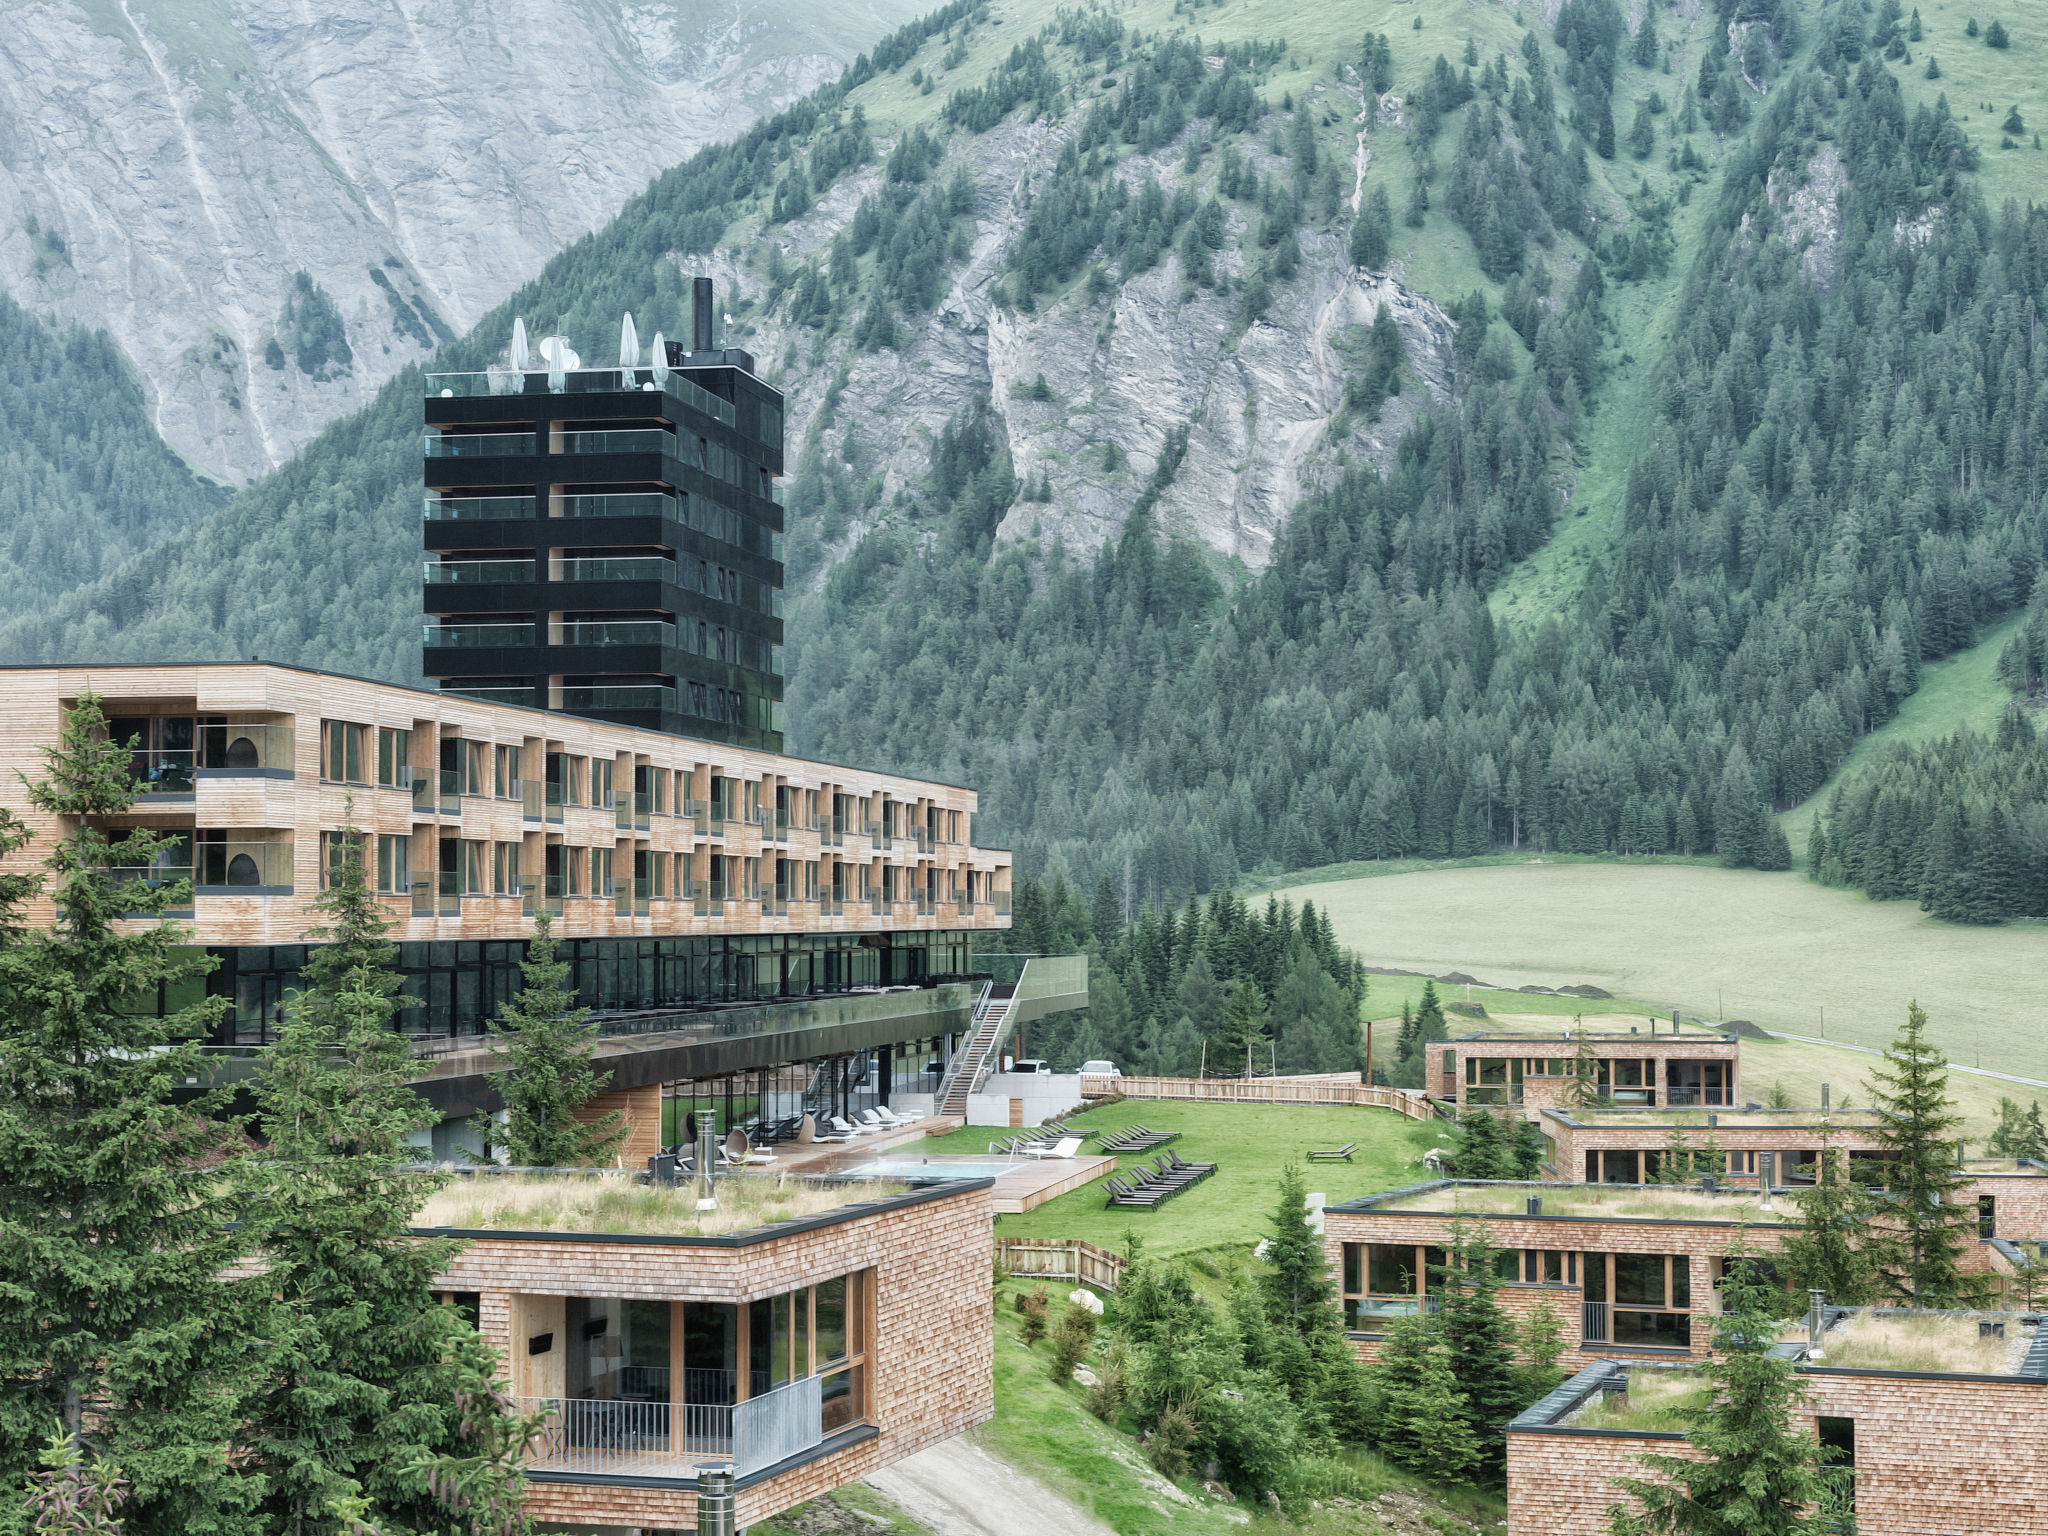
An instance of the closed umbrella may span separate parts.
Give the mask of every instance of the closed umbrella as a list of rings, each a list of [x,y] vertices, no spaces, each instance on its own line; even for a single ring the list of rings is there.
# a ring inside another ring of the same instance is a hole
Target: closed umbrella
[[[657,387],[665,387],[670,371],[668,366],[666,344],[663,334],[658,331],[654,335],[652,349],[652,366],[654,378]]]
[[[530,362],[528,340],[523,318],[515,318],[512,334],[510,354],[510,365],[514,371],[523,373],[528,369]]]
[[[622,382],[625,388],[635,388],[637,367],[639,363],[639,347],[636,329],[632,315],[629,311],[624,314],[621,331],[619,365],[622,371]]]

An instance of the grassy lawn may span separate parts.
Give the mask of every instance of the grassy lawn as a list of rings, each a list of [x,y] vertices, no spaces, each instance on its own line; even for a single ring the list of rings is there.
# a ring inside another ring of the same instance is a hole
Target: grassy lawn
[[[997,1217],[998,1237],[1081,1239],[1108,1249],[1120,1249],[1129,1231],[1141,1233],[1149,1252],[1170,1254],[1234,1244],[1249,1247],[1263,1235],[1280,1167],[1309,1150],[1359,1142],[1355,1162],[1311,1164],[1309,1189],[1325,1193],[1331,1203],[1419,1180],[1421,1152],[1437,1144],[1437,1130],[1383,1109],[1240,1105],[1200,1105],[1131,1101],[1087,1111],[1076,1121],[1108,1131],[1139,1123],[1155,1130],[1182,1133],[1171,1149],[1187,1160],[1219,1163],[1217,1173],[1153,1211],[1107,1208],[1100,1180],[1023,1214]],[[973,1126],[920,1145],[920,1152],[985,1153],[995,1129]],[[1127,1168],[1150,1159],[1124,1158],[1118,1167]]]
[[[1879,903],[1791,875],[1632,860],[1595,862],[1529,861],[1300,885],[1286,893],[1329,911],[1338,939],[1370,962],[1437,974],[1460,969],[1498,987],[1590,983],[1666,1017],[1673,1006],[1705,1021],[1746,1018],[1766,1028],[1878,1047],[1888,1044],[1915,997],[1930,1013],[1932,1036],[1953,1061],[2048,1080],[2048,1016],[2037,981],[2048,964],[2048,930],[2031,923],[1976,929],[1937,923],[1906,902]],[[1374,978],[1371,1012],[1398,1011],[1400,978]],[[1526,995],[1514,1011],[1569,1011],[1592,1006]]]

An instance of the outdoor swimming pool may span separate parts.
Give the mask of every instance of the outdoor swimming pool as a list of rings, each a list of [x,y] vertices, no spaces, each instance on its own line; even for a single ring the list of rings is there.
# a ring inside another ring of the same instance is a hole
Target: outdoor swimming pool
[[[856,1166],[846,1171],[854,1174],[901,1180],[990,1178],[1001,1176],[1019,1166],[1018,1160],[956,1158],[884,1157]]]

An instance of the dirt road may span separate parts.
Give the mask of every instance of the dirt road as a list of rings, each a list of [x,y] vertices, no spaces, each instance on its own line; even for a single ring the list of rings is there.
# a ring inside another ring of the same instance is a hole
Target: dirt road
[[[901,1460],[865,1481],[937,1536],[1114,1536],[1110,1529],[1054,1491],[960,1436]]]

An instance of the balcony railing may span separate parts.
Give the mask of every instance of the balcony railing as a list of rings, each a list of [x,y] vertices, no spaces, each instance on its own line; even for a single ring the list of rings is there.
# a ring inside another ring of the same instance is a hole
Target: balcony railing
[[[634,830],[647,831],[651,829],[652,793],[648,791],[635,791],[632,796],[631,824]],[[626,815],[623,795],[619,809],[621,818]],[[622,818],[617,824],[623,827],[626,823]]]
[[[535,625],[531,623],[490,622],[469,624],[426,623],[422,627],[422,644],[428,647],[473,648],[524,647],[535,644]]]
[[[1665,1107],[1732,1107],[1734,1102],[1732,1090],[1718,1087],[1704,1088],[1681,1086],[1675,1086],[1664,1089]]]
[[[545,783],[544,791],[545,819],[550,822],[559,823],[563,821],[565,796],[562,784],[555,781]]]
[[[423,568],[423,581],[429,585],[460,585],[530,583],[536,579],[536,561],[529,559],[434,560],[425,562]]]
[[[444,686],[443,691],[450,695],[482,702],[534,707],[534,690],[529,686],[467,686],[452,684]]]
[[[567,454],[597,454],[647,452],[675,453],[677,439],[674,433],[662,428],[629,428],[623,429],[563,432],[561,436],[559,452]]]
[[[232,777],[240,773],[291,773],[295,768],[295,728],[290,723],[233,723],[203,724],[200,728],[201,752],[198,777]]]
[[[676,690],[672,685],[646,684],[621,684],[617,685],[574,686],[550,688],[550,708],[557,710],[675,710]]]
[[[174,794],[189,795],[194,793],[198,753],[191,749],[144,750],[138,749],[130,753],[129,775],[136,793],[141,796]]]
[[[290,893],[294,884],[294,844],[290,841],[228,840],[193,844],[195,890],[200,894],[219,893],[230,894],[256,887],[266,894]]]
[[[550,580],[556,582],[644,580],[677,583],[677,569],[674,560],[663,556],[624,556],[605,558],[561,558],[550,561]]]
[[[412,812],[416,815],[432,815],[434,808],[434,793],[436,782],[436,769],[411,769]]]
[[[1582,1305],[1582,1339],[1585,1344],[1607,1342],[1609,1331],[1608,1302],[1584,1301]]]
[[[529,1447],[529,1462],[536,1470],[616,1473],[698,1465],[724,1466],[732,1461],[734,1406],[727,1403],[684,1403],[569,1399],[513,1399],[522,1413],[548,1412],[548,1424]]]
[[[516,372],[506,369],[472,373],[433,373],[425,375],[425,393],[430,399],[553,393],[615,393],[623,390],[663,392],[731,426],[737,424],[734,404],[723,400],[673,371],[658,379],[653,368],[615,369],[576,369],[553,375],[547,370]]]
[[[543,784],[536,780],[514,780],[513,785],[513,798],[517,798],[521,804],[523,820],[540,821],[543,815]]]
[[[550,624],[549,644],[560,646],[649,644],[674,646],[677,642],[677,629],[673,622],[659,620],[556,621]]]
[[[454,871],[413,871],[410,876],[411,911],[413,916],[459,916],[461,908],[461,893],[458,873]]]
[[[513,433],[449,434],[428,432],[424,441],[425,456],[430,458],[487,457],[533,455],[537,452],[537,438],[534,432]]]
[[[637,876],[630,879],[621,878],[611,881],[615,916],[648,916],[651,910],[652,880],[645,876]]]
[[[530,519],[536,516],[536,499],[530,496],[441,497],[429,495],[424,500],[424,519],[430,521],[449,521],[518,520]]]
[[[457,769],[439,769],[438,773],[439,789],[439,809],[443,815],[461,815],[462,777]]]
[[[993,903],[995,914],[999,916],[1010,916],[1012,911],[1012,900],[1010,891],[1001,891],[995,894]]]
[[[551,515],[560,518],[635,516],[639,517],[656,516],[673,521],[677,518],[677,498],[664,492],[573,495],[554,495],[550,502]]]

